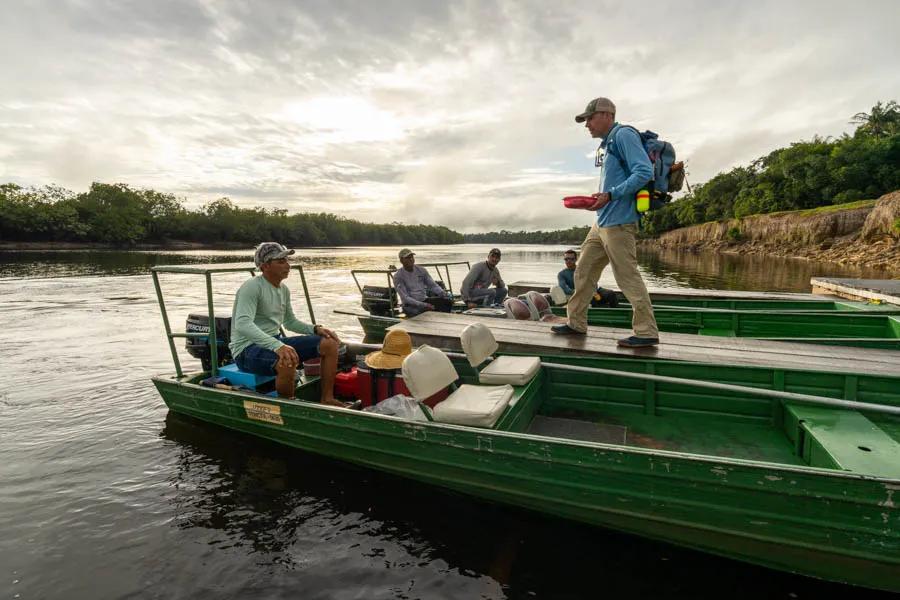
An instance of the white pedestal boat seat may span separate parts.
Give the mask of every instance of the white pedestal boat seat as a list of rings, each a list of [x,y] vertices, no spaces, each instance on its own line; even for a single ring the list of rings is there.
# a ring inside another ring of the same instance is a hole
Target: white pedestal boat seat
[[[567,303],[569,298],[563,290],[561,286],[556,285],[551,287],[549,291],[551,299],[554,305],[563,305]]]
[[[511,385],[492,386],[463,384],[433,408],[433,417],[436,422],[489,428],[494,426],[509,404],[514,392]],[[405,383],[414,397],[419,400],[423,400],[452,384],[459,378],[449,358],[440,350],[424,345],[403,359],[402,370]]]
[[[501,356],[496,358],[478,373],[479,381],[485,384],[508,384],[516,386],[526,385],[540,370],[541,363],[539,357],[531,356]],[[477,367],[496,352],[499,346],[489,328],[480,322],[466,326],[461,335],[461,344],[471,366]]]

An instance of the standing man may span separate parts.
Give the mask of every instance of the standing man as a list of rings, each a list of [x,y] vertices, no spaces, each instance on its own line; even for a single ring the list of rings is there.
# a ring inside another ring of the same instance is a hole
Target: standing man
[[[332,331],[320,325],[313,326],[299,321],[292,312],[289,287],[281,283],[289,276],[290,266],[286,257],[296,252],[276,242],[263,242],[256,248],[255,263],[263,274],[246,280],[237,291],[232,312],[232,328],[230,349],[240,370],[259,375],[275,375],[276,389],[281,398],[294,398],[296,371],[302,360],[321,357],[321,404],[346,406],[333,397],[333,387],[336,371],[339,339]],[[289,330],[303,335],[286,337],[281,334],[282,325]]]
[[[652,167],[639,134],[633,128],[621,125],[615,121],[616,107],[608,98],[599,97],[589,102],[584,112],[574,117],[577,123],[584,123],[593,138],[603,138],[598,150],[596,166],[602,167],[600,192],[592,195],[597,199],[588,209],[597,213],[597,217],[583,243],[581,256],[574,274],[575,292],[567,306],[567,324],[552,327],[553,333],[583,336],[587,329],[587,311],[594,292],[594,286],[606,265],[611,264],[617,284],[632,306],[634,335],[617,341],[619,346],[635,348],[654,346],[659,343],[658,330],[648,292],[637,267],[636,250],[636,236],[639,217],[636,208],[636,193],[650,181],[653,174]]]
[[[436,310],[435,304],[439,298],[442,304],[449,309],[450,301],[450,295],[434,282],[432,278],[424,268],[415,265],[415,253],[405,247],[399,253],[399,258],[403,268],[395,272],[393,276],[394,285],[399,295],[406,316],[411,317],[426,311]]]
[[[460,293],[464,301],[468,304],[469,308],[473,308],[479,305],[489,306],[499,304],[506,298],[507,289],[496,266],[501,261],[501,251],[497,248],[492,248],[489,253],[486,261],[474,265],[464,279],[461,285]],[[493,285],[495,289],[489,289]]]

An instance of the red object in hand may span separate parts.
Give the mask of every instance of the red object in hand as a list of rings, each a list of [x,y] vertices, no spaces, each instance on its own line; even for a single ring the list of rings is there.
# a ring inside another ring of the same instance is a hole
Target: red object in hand
[[[586,209],[596,203],[597,199],[591,196],[571,196],[563,198],[563,202],[566,208],[579,209]]]

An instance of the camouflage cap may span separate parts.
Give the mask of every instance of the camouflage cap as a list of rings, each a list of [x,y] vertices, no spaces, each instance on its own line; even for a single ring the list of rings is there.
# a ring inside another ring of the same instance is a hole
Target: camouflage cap
[[[614,114],[616,113],[616,108],[613,102],[607,98],[602,97],[598,97],[589,102],[584,112],[575,117],[575,120],[578,124],[584,122],[594,114],[598,112],[606,112]]]
[[[256,266],[259,267],[263,264],[272,260],[284,258],[295,253],[295,250],[287,248],[281,244],[276,242],[262,242],[256,249],[254,260]]]

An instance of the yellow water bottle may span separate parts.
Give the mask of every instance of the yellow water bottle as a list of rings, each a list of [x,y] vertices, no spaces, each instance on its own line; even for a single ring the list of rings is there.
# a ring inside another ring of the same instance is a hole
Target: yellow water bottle
[[[636,200],[636,208],[639,213],[647,212],[650,208],[650,192],[646,189],[642,189],[637,193]]]

